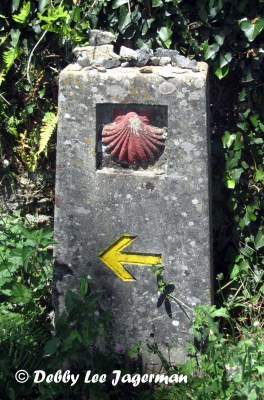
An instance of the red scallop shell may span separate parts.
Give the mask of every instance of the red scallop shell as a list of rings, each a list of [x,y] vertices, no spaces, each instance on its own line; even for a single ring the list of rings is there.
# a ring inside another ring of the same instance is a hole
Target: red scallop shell
[[[162,152],[165,146],[165,130],[154,126],[150,126],[148,116],[143,116],[139,115],[135,112],[130,112],[125,115],[120,115],[114,118],[114,122],[105,126],[102,133],[103,138],[102,139],[103,144],[106,145],[106,151],[110,153],[113,159],[119,163],[134,166],[142,164],[146,164],[152,160],[157,158]]]

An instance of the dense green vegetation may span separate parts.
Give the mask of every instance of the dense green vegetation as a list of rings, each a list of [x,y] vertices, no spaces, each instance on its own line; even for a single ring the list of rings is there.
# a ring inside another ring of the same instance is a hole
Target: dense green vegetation
[[[263,266],[264,232],[263,226],[264,140],[264,60],[264,28],[263,1],[247,0],[198,0],[194,2],[186,0],[134,0],[59,0],[2,0],[0,6],[0,169],[2,188],[9,182],[13,188],[21,188],[21,180],[25,177],[33,178],[35,173],[42,177],[41,193],[46,195],[48,187],[51,204],[54,182],[55,134],[57,115],[57,80],[60,70],[73,60],[72,47],[88,43],[87,28],[94,27],[110,30],[117,35],[117,48],[124,44],[136,48],[145,43],[154,48],[159,46],[178,49],[181,53],[208,62],[211,72],[211,91],[210,96],[211,118],[214,251],[216,306],[196,309],[192,328],[198,343],[190,346],[191,360],[178,370],[191,376],[189,384],[163,388],[158,386],[155,391],[131,390],[130,398],[159,399],[261,399],[263,391],[263,305],[264,301]],[[40,384],[35,386],[16,384],[14,374],[16,370],[26,369],[30,372],[38,368],[57,370],[63,361],[74,367],[84,371],[94,363],[98,371],[110,372],[115,364],[124,368],[139,356],[137,347],[128,354],[118,355],[111,347],[102,352],[97,344],[97,337],[103,344],[107,330],[108,313],[98,316],[97,305],[101,295],[90,290],[91,284],[83,277],[79,296],[69,293],[67,303],[68,314],[64,314],[54,327],[51,300],[51,248],[53,244],[52,231],[24,218],[25,213],[37,214],[34,206],[12,214],[2,204],[0,226],[0,284],[1,316],[0,352],[1,356],[0,389],[2,399],[78,399],[85,394],[93,398],[127,398],[126,387],[114,390],[106,385],[94,385],[92,393],[88,387],[74,387],[66,394],[62,386]],[[172,285],[164,283],[161,270],[155,270],[159,289],[169,301],[175,301]],[[177,371],[159,351],[155,336],[149,350],[158,354],[166,370],[170,373]],[[80,317],[76,318],[76,308]],[[93,321],[93,331],[89,322]]]

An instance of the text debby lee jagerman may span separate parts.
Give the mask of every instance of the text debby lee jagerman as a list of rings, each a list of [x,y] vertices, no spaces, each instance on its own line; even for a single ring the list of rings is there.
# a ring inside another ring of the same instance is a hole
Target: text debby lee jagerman
[[[188,381],[187,375],[177,374],[167,375],[163,373],[159,374],[126,374],[122,375],[122,370],[112,370],[111,382],[114,387],[119,383],[125,383],[132,384],[134,387],[139,385],[141,383],[157,383],[170,384],[187,383]],[[34,373],[34,383],[39,383],[43,382],[50,383],[61,383],[70,384],[70,386],[74,386],[81,378],[80,374],[74,374],[69,370],[64,371],[60,370],[57,371],[53,374],[48,374],[42,370],[35,370]],[[87,370],[83,380],[84,384],[103,383],[107,381],[107,374],[94,374],[91,370]]]

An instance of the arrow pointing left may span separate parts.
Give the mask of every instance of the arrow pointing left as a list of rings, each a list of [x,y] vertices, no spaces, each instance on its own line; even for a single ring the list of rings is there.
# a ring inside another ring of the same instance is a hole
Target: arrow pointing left
[[[123,266],[123,264],[148,265],[154,265],[162,263],[162,258],[160,254],[149,254],[120,252],[137,238],[136,236],[132,236],[128,234],[123,234],[117,241],[106,248],[106,249],[99,253],[99,258],[120,278],[124,281],[135,281],[135,279]]]

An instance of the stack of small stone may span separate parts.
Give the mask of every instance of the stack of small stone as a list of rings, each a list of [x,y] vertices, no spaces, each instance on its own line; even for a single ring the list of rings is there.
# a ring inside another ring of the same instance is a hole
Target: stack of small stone
[[[107,69],[122,67],[140,67],[139,71],[143,73],[149,73],[153,72],[151,66],[171,66],[186,69],[190,69],[195,72],[199,70],[196,61],[180,55],[178,51],[174,50],[159,48],[154,52],[144,44],[140,49],[136,50],[121,46],[119,55],[115,53],[113,43],[116,39],[113,33],[105,31],[95,30],[90,31],[89,39],[90,45],[82,47],[77,47],[73,50],[74,54],[77,58],[78,69],[90,70],[91,69],[96,69],[100,72],[106,72]]]

